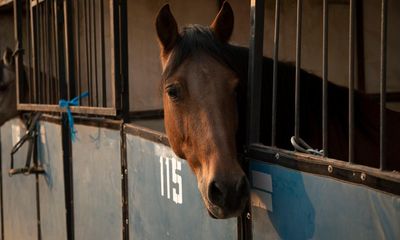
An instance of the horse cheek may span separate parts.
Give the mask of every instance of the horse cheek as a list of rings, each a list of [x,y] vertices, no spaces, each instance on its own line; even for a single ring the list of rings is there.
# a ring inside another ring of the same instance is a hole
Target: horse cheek
[[[181,139],[182,133],[180,131],[179,125],[179,121],[176,116],[176,113],[173,112],[173,110],[169,104],[164,104],[164,122],[166,131],[170,145],[175,154],[179,157],[184,159],[186,157],[185,156],[182,150],[182,143],[183,145],[182,138]]]

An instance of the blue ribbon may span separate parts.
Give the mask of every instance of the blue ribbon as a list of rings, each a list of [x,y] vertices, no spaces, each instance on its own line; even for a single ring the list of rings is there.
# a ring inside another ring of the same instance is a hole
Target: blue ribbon
[[[69,101],[68,101],[62,99],[59,101],[59,105],[61,108],[65,108],[67,113],[69,124],[71,134],[71,138],[74,143],[75,140],[76,132],[77,132],[74,127],[74,122],[71,110],[70,111],[70,106],[77,106],[79,105],[79,101],[82,97],[83,98],[90,96],[88,92],[85,92],[80,95],[76,97]]]

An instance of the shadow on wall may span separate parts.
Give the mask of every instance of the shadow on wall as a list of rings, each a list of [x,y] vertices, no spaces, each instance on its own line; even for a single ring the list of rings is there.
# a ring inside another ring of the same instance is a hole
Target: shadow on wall
[[[315,228],[315,210],[309,198],[303,182],[303,177],[299,172],[293,171],[277,166],[272,167],[269,165],[253,161],[251,165],[253,194],[258,194],[260,203],[254,203],[254,199],[252,194],[253,215],[254,223],[253,231],[255,239],[258,239],[257,236],[268,236],[283,239],[309,239],[314,236]],[[253,206],[258,204],[258,208]]]

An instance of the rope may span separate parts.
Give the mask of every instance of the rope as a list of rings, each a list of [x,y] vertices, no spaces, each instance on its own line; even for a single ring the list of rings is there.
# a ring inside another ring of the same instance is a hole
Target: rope
[[[67,113],[70,130],[71,136],[71,138],[73,142],[75,141],[76,133],[77,132],[74,127],[74,122],[71,110],[70,111],[70,106],[78,106],[79,104],[79,100],[82,98],[88,97],[89,93],[87,92],[85,92],[80,95],[76,97],[69,101],[61,99],[59,102],[59,106],[62,108],[65,108]]]

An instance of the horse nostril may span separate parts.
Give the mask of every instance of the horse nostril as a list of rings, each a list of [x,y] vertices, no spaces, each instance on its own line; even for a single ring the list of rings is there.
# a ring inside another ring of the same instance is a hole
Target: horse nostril
[[[211,203],[212,203],[218,206],[223,207],[225,204],[226,193],[227,193],[226,189],[223,184],[221,184],[215,181],[212,181],[209,185],[208,193],[208,197]]]
[[[236,188],[238,196],[243,197],[248,196],[249,194],[249,183],[246,177],[247,176],[243,176],[238,182]]]

